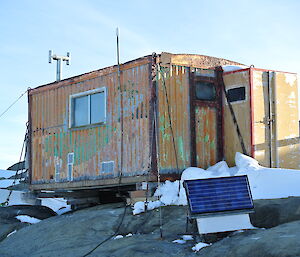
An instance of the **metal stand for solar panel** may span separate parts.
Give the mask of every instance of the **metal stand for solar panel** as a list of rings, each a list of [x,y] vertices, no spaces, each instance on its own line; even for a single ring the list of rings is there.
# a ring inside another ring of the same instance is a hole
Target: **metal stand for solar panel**
[[[212,178],[208,179],[190,180],[185,181],[184,185],[187,194],[189,210],[188,218],[191,220],[196,220],[199,234],[204,234],[226,232],[244,229],[252,229],[253,227],[250,222],[249,213],[253,211],[253,203],[249,184],[247,176],[233,176],[235,177]]]

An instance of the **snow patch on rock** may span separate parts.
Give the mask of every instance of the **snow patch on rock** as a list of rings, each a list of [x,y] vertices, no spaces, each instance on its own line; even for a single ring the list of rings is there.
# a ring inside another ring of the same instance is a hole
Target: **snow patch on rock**
[[[177,239],[172,241],[173,243],[184,244],[186,243],[186,241],[182,239]]]
[[[24,223],[36,224],[37,223],[41,221],[42,220],[26,215],[19,215],[15,217],[15,218]]]
[[[205,243],[200,242],[198,243],[193,247],[192,248],[193,251],[197,252],[201,249],[205,247],[210,246],[210,244],[207,244]]]

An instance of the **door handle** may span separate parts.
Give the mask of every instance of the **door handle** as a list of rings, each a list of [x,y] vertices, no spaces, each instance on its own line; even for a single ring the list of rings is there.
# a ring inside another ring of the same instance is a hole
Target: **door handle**
[[[270,125],[273,121],[274,123],[274,119],[273,118],[269,118],[265,117],[264,119],[260,121],[256,121],[255,123],[261,123],[266,125]]]

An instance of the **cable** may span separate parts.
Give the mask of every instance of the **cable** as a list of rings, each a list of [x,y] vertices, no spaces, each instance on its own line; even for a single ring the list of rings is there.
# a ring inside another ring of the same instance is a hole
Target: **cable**
[[[177,171],[178,173],[179,169],[178,158],[177,151],[175,143],[175,139],[174,134],[172,123],[171,114],[170,108],[169,99],[166,86],[164,75],[164,73],[161,68],[161,66],[159,66],[159,70],[161,74],[162,78],[162,83],[164,88],[166,100],[167,106],[168,116],[169,120],[169,124],[171,132],[173,146],[175,158]],[[179,196],[181,187],[180,182],[179,180],[178,192],[178,196]]]
[[[99,247],[103,244],[111,239],[115,236],[116,236],[119,231],[120,228],[124,220],[127,208],[127,206],[126,202],[124,202],[125,204],[124,211],[119,224],[116,230],[113,235],[112,235],[108,237],[104,240],[102,241],[91,250],[89,252],[82,256],[83,257],[85,257],[91,254],[92,253]]]
[[[13,103],[0,114],[0,118],[12,107],[27,93],[28,89],[18,97]]]
[[[157,171],[157,180],[158,186],[157,188],[160,193],[158,195],[158,200],[161,201],[161,193],[160,188],[161,190],[160,183],[161,183],[160,176],[160,170],[159,166],[160,162],[160,156],[158,152],[158,137],[157,132],[155,138],[156,146],[156,156],[158,164]],[[160,237],[162,240],[163,236],[163,232],[162,227],[163,227],[162,220],[162,216],[161,203],[159,206],[159,217],[160,233]],[[156,131],[157,131],[157,118],[156,105],[154,105],[154,120]]]
[[[151,98],[149,113],[149,117],[153,117],[150,128],[149,128],[152,133],[150,134],[151,136],[149,139],[149,145],[150,143],[149,152],[149,158],[148,171],[146,179],[147,186],[146,191],[145,212],[149,211],[148,210],[148,206],[149,186],[150,174],[154,169],[153,152],[154,154],[154,143],[156,140],[155,116],[156,95],[156,79],[157,75],[156,70],[157,72],[156,58],[157,56],[155,52],[152,53],[151,72]],[[156,165],[157,167],[157,163],[156,161]]]
[[[120,71],[119,52],[119,32],[118,27],[116,31],[117,49],[117,69],[118,83],[118,87],[120,91],[120,110],[119,108],[120,114],[120,121],[121,133],[120,162],[119,166],[118,187],[118,193],[121,198],[121,189],[120,191],[121,182],[123,174],[123,165],[124,139],[124,128],[123,101],[123,89],[121,85]],[[120,222],[114,234],[108,237],[86,254],[83,257],[87,256],[93,252],[100,246],[115,236],[118,232],[123,222],[126,212],[127,208],[126,199],[123,199],[124,201],[125,206],[123,214]]]

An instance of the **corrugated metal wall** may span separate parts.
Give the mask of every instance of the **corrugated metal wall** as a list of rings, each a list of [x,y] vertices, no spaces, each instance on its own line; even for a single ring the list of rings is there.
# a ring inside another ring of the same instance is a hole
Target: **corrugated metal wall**
[[[197,106],[195,110],[195,120],[196,142],[196,159],[197,167],[206,168],[213,165],[217,162],[217,149],[216,144],[218,144],[217,125],[217,112],[215,108]]]
[[[107,68],[95,72],[34,89],[29,94],[31,109],[32,168],[32,183],[45,183],[54,182],[55,172],[59,173],[59,181],[67,181],[67,154],[74,152],[73,176],[75,180],[109,178],[118,177],[121,139],[120,120],[120,87],[118,89],[117,68]],[[123,88],[124,124],[124,153],[123,176],[131,176],[139,174],[146,174],[150,166],[149,137],[149,115],[151,59],[149,57],[123,65],[121,69],[121,84]],[[105,124],[81,128],[75,128],[69,129],[69,99],[70,95],[102,87],[107,87],[107,120]],[[109,173],[100,171],[102,161],[114,161],[114,170]]]
[[[275,72],[276,111],[275,115],[277,132],[276,134],[277,136],[276,141],[278,160],[278,166],[281,168],[287,168],[300,169],[300,147],[299,126],[298,91],[297,78],[297,74],[288,73],[282,72]]]
[[[250,83],[249,72],[248,68],[247,70],[231,73],[225,73],[223,77],[226,90],[238,87],[245,87],[245,100],[232,103],[232,107],[236,117],[237,122],[243,138],[246,150],[248,155],[251,155],[251,119],[250,96],[250,89],[249,85]],[[227,101],[224,96],[224,116],[223,120],[224,130],[224,155],[225,159],[230,166],[235,166],[235,154],[237,151],[243,153],[240,140],[237,134],[236,127],[233,121],[233,119],[228,106]]]
[[[298,114],[298,101],[297,78],[296,74],[282,72],[263,70],[259,70],[253,69],[253,92],[254,104],[253,108],[254,116],[254,135],[255,157],[261,165],[272,167],[289,168],[299,169],[300,148]]]
[[[158,71],[157,81],[158,93],[158,111],[159,143],[159,154],[160,158],[159,162],[161,171],[163,173],[174,173],[176,170],[176,158],[174,149],[169,117],[168,104],[171,118],[171,124],[173,129],[176,152],[177,152],[178,167],[180,171],[185,168],[190,166],[191,159],[190,138],[190,126],[189,93],[189,68],[180,66],[173,65],[166,67],[161,67],[160,71]]]
[[[251,155],[251,148],[253,148],[253,156],[261,165],[269,167],[292,168],[299,169],[300,142],[299,137],[297,76],[296,74],[266,70],[263,69],[249,68],[250,69],[224,74],[224,82],[227,89],[239,86],[245,86],[246,90],[246,100],[232,104],[246,147],[248,155]],[[228,109],[228,105],[225,105],[224,110],[225,142],[225,146],[224,150],[226,159],[229,164],[234,165],[234,155],[237,151],[241,152],[241,148],[233,122]],[[253,126],[253,146],[251,146],[251,123]],[[251,108],[251,100],[252,102],[252,111]]]

